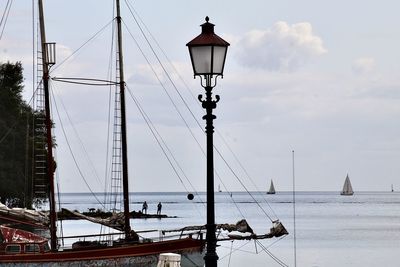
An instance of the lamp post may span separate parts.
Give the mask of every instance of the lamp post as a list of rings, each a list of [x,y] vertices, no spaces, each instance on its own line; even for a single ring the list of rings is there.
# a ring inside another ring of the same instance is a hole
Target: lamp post
[[[209,23],[209,18],[205,17],[206,22],[201,25],[203,32],[187,44],[194,72],[194,77],[199,76],[201,80],[201,84],[205,91],[205,100],[201,94],[197,96],[207,114],[202,117],[206,122],[205,130],[207,138],[207,213],[206,236],[207,250],[204,258],[206,267],[216,267],[218,258],[216,251],[216,235],[214,195],[214,176],[213,143],[213,131],[214,133],[213,120],[217,117],[211,113],[220,99],[219,95],[215,95],[215,101],[212,97],[212,89],[215,87],[218,76],[223,76],[224,67],[227,49],[230,44],[214,33],[214,24]]]

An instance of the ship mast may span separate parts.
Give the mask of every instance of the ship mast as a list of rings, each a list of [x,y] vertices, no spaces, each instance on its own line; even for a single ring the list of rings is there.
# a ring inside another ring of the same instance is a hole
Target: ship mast
[[[125,85],[124,76],[123,61],[122,38],[121,22],[120,9],[120,1],[116,0],[116,5],[117,15],[116,19],[117,23],[117,35],[118,47],[119,79],[120,99],[121,121],[122,162],[123,194],[124,212],[124,216],[125,220],[124,227],[125,237],[129,239],[131,229],[130,226],[129,200],[129,194],[128,171],[128,165],[127,144],[126,121],[125,98]]]
[[[52,131],[52,126],[50,110],[49,82],[49,67],[53,64],[51,58],[54,59],[50,53],[55,49],[49,49],[50,47],[54,47],[54,43],[46,43],[46,36],[45,31],[44,18],[43,5],[42,0],[38,0],[39,18],[40,27],[41,45],[42,55],[43,75],[42,79],[44,92],[45,104],[45,120],[46,132],[47,154],[47,177],[49,184],[49,195],[50,217],[50,228],[51,246],[51,250],[56,251],[57,249],[57,238],[55,201],[54,178],[54,173],[55,169],[52,148],[53,148]]]

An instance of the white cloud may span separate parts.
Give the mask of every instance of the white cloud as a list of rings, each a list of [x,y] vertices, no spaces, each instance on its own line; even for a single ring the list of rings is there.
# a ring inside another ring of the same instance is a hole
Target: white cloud
[[[60,43],[56,43],[56,63],[50,70],[50,75],[53,77],[75,77],[80,76],[79,74],[83,72],[85,64],[80,62],[75,61],[76,57],[77,56],[73,54],[73,50],[68,46]]]
[[[298,69],[312,59],[327,52],[323,45],[322,39],[314,34],[310,23],[304,22],[290,25],[286,22],[280,21],[274,24],[272,28],[264,30],[253,30],[247,33],[239,41],[237,45],[237,59],[242,64],[254,68],[260,68],[275,71],[292,71]]]
[[[352,67],[354,73],[357,74],[363,74],[370,73],[374,70],[375,66],[375,59],[370,57],[363,57],[355,60],[354,61]]]
[[[58,57],[60,62],[64,61],[65,60],[70,57],[72,57],[72,53],[73,53],[71,48],[65,45],[61,44],[56,44],[57,57]]]

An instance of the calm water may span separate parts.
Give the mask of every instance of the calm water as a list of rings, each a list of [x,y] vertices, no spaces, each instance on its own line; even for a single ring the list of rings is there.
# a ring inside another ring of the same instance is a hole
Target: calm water
[[[341,196],[336,192],[299,192],[296,197],[297,266],[329,266],[333,267],[344,266],[400,266],[400,193],[377,193],[371,192],[357,193],[353,196]],[[279,218],[291,234],[280,240],[274,239],[261,241],[262,245],[271,253],[289,266],[294,266],[293,233],[293,205],[291,193],[279,193],[271,195],[253,193],[253,198],[245,193],[233,193],[232,199],[227,193],[216,193],[216,223],[234,223],[245,217],[255,232],[261,234],[269,232],[272,220]],[[147,201],[149,205],[149,213],[156,213],[156,206],[160,200],[163,204],[162,213],[178,217],[159,220],[155,219],[139,219],[131,220],[132,227],[136,230],[153,229],[171,229],[191,225],[205,224],[205,195],[201,194],[192,201],[187,200],[185,193],[139,193],[131,196],[131,210],[140,210],[143,201]],[[236,241],[232,242],[222,242],[218,248],[219,266],[228,266],[237,267],[249,264],[253,267],[263,266],[280,266],[263,249],[260,245],[246,241]],[[61,194],[61,201],[63,207],[85,211],[89,208],[101,208],[93,196],[89,194]],[[91,223],[82,221],[65,221],[63,225],[64,235],[98,233],[99,227]],[[259,202],[261,206],[256,205],[255,200]],[[102,199],[102,195],[98,195],[98,199]]]

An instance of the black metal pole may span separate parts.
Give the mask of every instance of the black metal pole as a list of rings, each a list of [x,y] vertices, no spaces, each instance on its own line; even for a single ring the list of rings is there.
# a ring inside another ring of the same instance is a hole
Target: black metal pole
[[[219,96],[216,94],[216,100],[212,100],[212,86],[205,86],[206,94],[206,99],[202,101],[202,95],[199,95],[199,99],[202,103],[202,107],[206,110],[206,115],[202,117],[206,121],[206,125],[205,129],[207,138],[207,218],[206,231],[207,229],[206,237],[207,249],[206,254],[204,258],[206,267],[217,267],[218,256],[216,252],[216,237],[215,212],[214,189],[214,172],[213,149],[213,133],[214,131],[213,120],[217,117],[211,113],[216,108],[216,104],[219,100]]]

